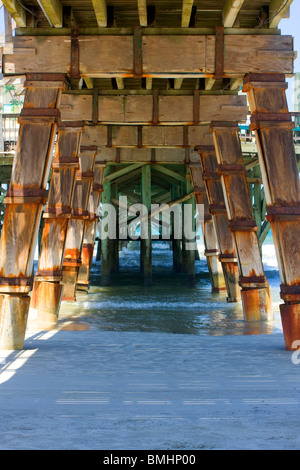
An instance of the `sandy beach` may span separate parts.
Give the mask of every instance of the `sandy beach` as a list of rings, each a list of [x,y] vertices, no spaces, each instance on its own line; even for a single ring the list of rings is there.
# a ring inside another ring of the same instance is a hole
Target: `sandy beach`
[[[282,334],[241,336],[198,336],[140,332],[112,332],[75,325],[75,331],[68,331],[72,325],[50,332],[28,332],[24,351],[1,351],[0,421],[0,449],[58,449],[179,450],[222,449],[299,449],[300,366],[293,363],[292,353],[285,352]]]

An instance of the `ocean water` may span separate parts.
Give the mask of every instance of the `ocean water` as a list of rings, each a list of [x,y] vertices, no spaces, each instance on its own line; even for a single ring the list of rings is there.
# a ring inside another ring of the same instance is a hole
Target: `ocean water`
[[[218,294],[212,294],[210,280],[205,257],[203,244],[200,239],[199,248],[200,260],[196,262],[196,282],[194,287],[190,287],[186,276],[181,274],[174,274],[172,269],[173,265],[172,254],[168,242],[153,242],[153,284],[151,288],[144,287],[143,278],[140,272],[140,254],[138,242],[132,242],[120,252],[120,272],[112,277],[112,285],[108,287],[100,287],[101,263],[94,260],[91,275],[89,293],[78,293],[76,303],[62,302],[60,321],[73,320],[87,324],[91,328],[116,331],[139,331],[199,335],[244,335],[275,334],[282,333],[279,312],[279,305],[281,301],[279,296],[280,280],[272,236],[269,235],[263,247],[263,259],[266,275],[271,286],[274,312],[274,321],[267,323],[245,323],[241,303],[226,303],[226,292]]]

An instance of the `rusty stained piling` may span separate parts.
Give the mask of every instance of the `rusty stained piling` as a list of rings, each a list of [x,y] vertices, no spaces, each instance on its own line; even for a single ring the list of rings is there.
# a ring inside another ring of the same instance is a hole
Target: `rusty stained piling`
[[[254,217],[247,179],[247,171],[244,164],[239,133],[240,131],[236,122],[212,122],[211,129],[213,135],[218,164],[218,170],[221,180],[230,229],[233,233],[240,274],[239,282],[241,289],[245,321],[270,321],[273,317],[270,288],[264,273],[259,243],[257,235],[257,227]]]
[[[66,240],[65,253],[63,263],[63,277],[62,281],[64,285],[64,291],[62,300],[71,301],[76,301],[76,287],[78,278],[79,270],[82,264],[82,249],[85,223],[89,218],[88,206],[91,193],[92,185],[94,178],[94,172],[95,160],[97,152],[97,146],[81,146],[79,157],[79,170],[76,171],[74,189],[72,201],[72,209],[67,232]]]
[[[209,203],[203,178],[202,169],[199,163],[189,163],[189,166],[197,203],[204,206],[204,220],[202,226],[202,230],[205,248],[205,254],[210,275],[213,293],[217,293],[226,290],[226,284],[221,264],[219,261],[219,249],[213,222],[212,216],[209,211]]]
[[[287,85],[284,74],[250,74],[245,77],[243,91],[247,92],[252,115],[250,129],[255,131],[258,148],[259,159],[265,191],[267,204],[267,220],[270,221],[281,279],[281,297],[284,302],[280,307],[286,350],[292,350],[297,348],[293,343],[300,340],[300,204],[300,191],[299,174],[292,131],[294,127],[288,108],[286,93]]]
[[[5,200],[6,208],[0,244],[0,257],[1,261],[0,272],[0,349],[22,349],[24,342],[30,299],[28,295],[32,289],[33,281],[32,275],[35,250],[37,242],[42,209],[47,200],[47,193],[46,189],[51,163],[52,154],[58,122],[60,118],[59,106],[62,91],[65,85],[65,76],[61,74],[26,74],[24,107],[19,118],[20,125],[17,148],[14,160],[10,186]]]
[[[220,176],[217,172],[218,165],[215,150],[213,145],[209,146],[197,146],[196,149],[199,153],[204,187],[206,190],[208,201],[208,211],[211,217],[215,232],[219,250],[219,261],[221,264],[228,294],[227,301],[231,303],[241,301],[241,290],[239,284],[239,273],[233,234],[229,229],[229,225]]]
[[[79,168],[78,150],[83,129],[83,122],[60,123],[57,134],[57,141],[54,158],[52,162],[52,175],[50,183],[48,202],[44,215],[44,223],[38,269],[35,276],[29,315],[30,322],[42,330],[56,328],[63,291],[62,278],[63,274],[62,267],[65,250],[66,236],[71,213],[71,203],[73,195],[76,172]]]
[[[92,264],[95,242],[97,224],[99,220],[98,210],[103,190],[103,184],[104,172],[106,164],[104,162],[96,161],[94,169],[94,180],[90,196],[88,208],[89,215],[89,219],[85,220],[84,235],[82,247],[82,263],[79,269],[77,284],[77,290],[83,291],[87,292],[89,287],[90,272]]]

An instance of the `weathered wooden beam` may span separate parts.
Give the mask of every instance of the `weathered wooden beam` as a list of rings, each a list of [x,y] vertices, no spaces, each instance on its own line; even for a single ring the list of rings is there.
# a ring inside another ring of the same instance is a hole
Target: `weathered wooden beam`
[[[221,120],[225,120],[229,119],[234,111],[236,119],[240,122],[246,122],[248,111],[246,97],[243,95],[204,95],[200,94],[196,99],[193,95],[159,95],[156,100],[153,94],[145,93],[147,94],[130,95],[124,94],[117,95],[103,94],[99,94],[98,99],[98,122],[102,124],[109,124],[114,125],[119,124],[142,125],[146,126],[153,125],[158,121],[160,125],[195,125],[207,123],[216,117]],[[63,121],[81,120],[93,122],[93,95],[84,93],[80,94],[67,93],[63,95],[60,107]],[[195,122],[195,116],[197,110],[197,122]]]
[[[92,2],[97,21],[99,27],[107,27],[107,7],[106,0],[92,0]]]
[[[190,148],[192,149],[201,142],[205,145],[209,144],[211,136],[207,125],[199,126],[187,126],[184,130],[184,126],[150,126],[148,125],[139,127],[131,125],[129,126],[110,126],[99,125],[95,126],[86,126],[82,139],[83,145],[95,145],[99,147],[107,147],[105,151],[106,155],[116,153],[116,147],[121,148],[121,158],[130,154],[126,147],[133,149],[141,147],[140,155],[148,158],[149,153],[147,149],[163,148],[167,150],[172,148],[177,149]],[[166,151],[166,157],[162,161],[169,159],[170,152]],[[159,152],[160,156],[157,160],[161,159],[161,152]]]
[[[183,0],[182,9],[182,15],[181,26],[184,28],[188,28],[190,24],[191,17],[194,0]]]
[[[39,4],[45,14],[45,15],[49,22],[51,27],[61,28],[63,25],[63,14],[62,3],[58,0],[39,0]]]
[[[286,17],[286,13],[287,13],[293,1],[294,0],[271,0],[269,7],[269,18],[268,22],[269,24],[269,28],[277,28],[281,20]]]
[[[148,26],[147,9],[147,1],[145,0],[137,0],[138,9],[139,15],[140,26],[142,27],[146,27]]]
[[[3,0],[2,3],[16,23],[18,27],[26,27],[26,13],[25,9],[21,7],[17,0]]]
[[[175,78],[184,78],[213,77],[216,72],[216,35],[208,35],[185,34],[177,35],[153,35],[145,34],[143,29],[139,54],[142,59],[140,74],[144,77]],[[223,74],[224,78],[241,78],[250,70],[254,70],[259,73],[278,72],[288,74],[293,74],[293,65],[295,56],[292,36],[252,34],[252,36],[224,34],[224,48],[225,58]],[[78,36],[79,71],[82,76],[95,78],[130,77],[136,76],[136,50],[133,46],[135,35],[103,35],[91,36]],[[49,73],[71,73],[71,40],[70,36],[17,36],[13,38],[14,54],[4,54],[3,59],[3,74],[23,74],[29,71]]]
[[[246,0],[226,0],[225,3],[223,10],[223,23],[224,27],[229,28],[233,27],[234,24],[243,5],[245,1]]]
[[[215,27],[192,28],[170,27],[150,27],[143,29],[143,36],[153,36],[157,35],[174,36],[190,36],[215,35]],[[80,36],[125,36],[132,35],[135,27],[112,27],[110,28],[100,27],[78,26],[78,31]],[[71,27],[68,26],[60,29],[50,28],[49,27],[37,28],[29,27],[16,29],[16,36],[71,36]],[[281,35],[281,31],[277,29],[239,28],[225,28],[224,33],[226,35],[237,35],[241,36],[250,35],[266,35],[268,36]]]

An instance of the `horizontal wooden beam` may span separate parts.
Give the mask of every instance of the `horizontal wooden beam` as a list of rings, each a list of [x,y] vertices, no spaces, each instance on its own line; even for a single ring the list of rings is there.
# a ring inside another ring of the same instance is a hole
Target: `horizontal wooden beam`
[[[99,95],[97,110],[99,124],[110,124],[151,125],[155,124],[166,125],[195,125],[199,123],[206,123],[213,120],[246,122],[248,110],[246,95],[202,95],[198,96],[174,95],[164,95],[146,94],[144,95]],[[67,94],[62,95],[60,108],[63,121],[93,121],[93,96],[84,94]]]
[[[213,139],[208,125],[204,126],[132,126],[112,126],[98,125],[96,126],[85,126],[85,130],[82,136],[82,145],[94,145],[100,147],[115,148],[133,148],[152,149],[159,148],[172,150],[177,148],[181,149],[188,148],[194,149],[198,145],[213,145]]]
[[[149,27],[143,30],[143,36],[162,36],[190,36],[213,35],[215,34],[215,27],[190,28],[170,27]],[[78,25],[78,32],[80,36],[104,36],[129,36],[134,34],[134,27],[112,27],[108,28],[102,27],[96,27],[82,26]],[[43,27],[44,28],[32,28],[28,27],[24,28],[20,27],[15,30],[16,36],[71,36],[71,27],[66,27],[59,29]],[[280,35],[282,31],[275,29],[240,28],[224,28],[224,34],[227,35],[274,35]]]
[[[215,73],[216,35],[152,35],[145,34],[143,29],[140,49],[134,48],[134,35],[120,36],[115,35],[83,36],[78,36],[79,69],[81,76],[94,78],[131,77],[136,76],[137,61],[142,76],[147,77],[172,78],[182,78],[213,77]],[[223,78],[241,78],[252,70],[258,73],[268,73],[272,72],[289,74],[293,74],[294,55],[293,36],[267,35],[254,34],[250,36],[238,35],[224,35],[224,42],[225,56]],[[71,54],[71,36],[17,36],[13,38],[14,54],[4,54],[3,59],[3,72],[7,75],[14,74],[19,75],[29,72],[60,73],[71,74],[71,57],[76,55]]]
[[[107,148],[106,146],[99,148],[99,154],[102,160],[106,161],[109,164],[116,164],[117,161],[121,163],[152,163],[173,165],[180,164],[184,164],[186,161],[186,149],[178,148],[156,148],[153,154],[153,149],[149,148]],[[188,156],[190,161],[195,162],[199,162],[199,155],[192,149],[188,149]]]

